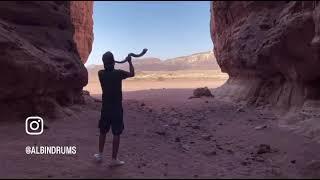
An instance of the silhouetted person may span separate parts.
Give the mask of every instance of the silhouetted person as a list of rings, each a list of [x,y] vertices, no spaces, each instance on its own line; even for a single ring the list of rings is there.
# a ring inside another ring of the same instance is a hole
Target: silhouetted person
[[[104,70],[99,70],[98,74],[102,90],[102,103],[101,116],[99,122],[100,133],[99,140],[99,153],[94,155],[97,161],[100,162],[102,161],[102,155],[104,147],[106,135],[111,127],[113,136],[113,150],[112,155],[111,166],[123,165],[125,163],[117,159],[117,157],[120,141],[120,136],[124,129],[123,117],[122,98],[122,80],[135,75],[134,68],[131,61],[131,56],[127,56],[126,59],[129,62],[130,72],[114,69],[115,62],[114,57],[112,53],[108,51],[104,54],[102,58],[104,65]]]

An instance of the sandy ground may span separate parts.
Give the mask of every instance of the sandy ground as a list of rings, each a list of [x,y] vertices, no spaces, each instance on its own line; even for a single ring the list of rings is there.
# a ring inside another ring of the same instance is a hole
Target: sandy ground
[[[192,89],[205,86],[213,88],[217,87],[221,85],[228,79],[228,75],[226,73],[222,73],[220,70],[182,70],[178,71],[148,71],[136,72],[135,78],[130,78],[123,81],[123,91],[135,91],[142,90],[161,89],[165,88],[170,89]],[[90,73],[88,85],[83,88],[87,90],[93,94],[100,94],[102,93],[99,80],[97,74]]]
[[[109,168],[108,164],[111,158],[111,146],[112,135],[108,135],[105,149],[104,160],[103,164],[96,164],[93,160],[93,154],[97,152],[98,138],[98,132],[97,125],[100,114],[100,103],[89,103],[83,106],[78,105],[70,107],[69,116],[54,120],[44,119],[45,123],[49,128],[44,130],[44,134],[37,136],[26,135],[24,120],[20,122],[0,121],[1,138],[0,149],[0,178],[7,178],[145,178],[285,178],[320,177],[320,145],[306,138],[281,129],[277,125],[278,119],[270,112],[266,110],[258,110],[223,101],[213,98],[188,99],[192,94],[192,89],[170,89],[168,83],[165,89],[152,89],[148,86],[152,90],[128,91],[124,92],[124,112],[125,130],[122,136],[119,157],[127,163],[123,167]],[[77,155],[27,155],[24,147],[33,145],[54,145],[77,146]],[[208,86],[213,87],[222,83],[217,81],[216,84],[197,84],[194,86]],[[266,144],[268,148],[263,151],[260,144]],[[267,127],[257,130],[256,126],[263,126]],[[96,93],[96,99],[102,96]]]
[[[200,79],[198,80],[192,79],[188,80],[165,80],[161,81],[151,80],[143,80],[131,81],[125,80],[123,83],[123,91],[127,92],[134,91],[144,90],[161,89],[165,88],[166,89],[188,89],[188,88],[192,89],[200,87],[217,87],[224,83],[226,79],[221,79],[213,81],[214,80],[206,79]],[[100,94],[102,93],[101,88],[99,83],[95,82],[93,82],[84,87],[84,90],[88,90],[91,94]]]

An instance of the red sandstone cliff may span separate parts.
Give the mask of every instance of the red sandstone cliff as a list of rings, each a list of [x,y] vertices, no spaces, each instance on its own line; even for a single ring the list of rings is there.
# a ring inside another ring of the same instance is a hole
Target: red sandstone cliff
[[[229,73],[230,78],[227,83],[215,92],[222,98],[230,98],[233,100],[246,101],[258,105],[277,105],[283,107],[301,107],[308,101],[318,100],[320,97],[320,82],[319,35],[320,3],[313,1],[260,1],[216,1],[211,3],[211,32],[216,58],[223,72]]]
[[[93,37],[93,17],[92,19],[93,11],[93,1],[70,1],[70,6],[71,20],[75,28],[74,39],[81,59],[84,64],[87,60],[89,55],[92,49]]]
[[[88,80],[88,73],[82,62],[85,62],[91,50],[92,36],[92,2],[44,1],[0,1],[0,57],[1,61],[0,72],[0,110],[10,112],[21,112],[23,115],[46,114],[47,108],[52,112],[57,104],[64,105],[82,102],[82,87],[86,85]]]

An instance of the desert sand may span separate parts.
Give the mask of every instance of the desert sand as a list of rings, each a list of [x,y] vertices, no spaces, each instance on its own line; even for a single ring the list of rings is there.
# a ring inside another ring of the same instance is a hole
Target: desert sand
[[[228,79],[228,75],[226,73],[222,73],[221,70],[181,70],[177,71],[137,71],[134,78],[127,79],[123,81],[123,91],[126,92],[142,90],[161,89],[183,89],[203,87],[207,86],[212,88],[217,87],[221,85]],[[92,94],[100,94],[102,93],[100,85],[97,74],[92,74],[90,73],[88,85],[84,87],[84,90],[88,90]]]
[[[24,121],[18,121],[14,123],[7,121],[1,121],[0,130],[6,136],[2,136],[2,141],[7,143],[0,144],[1,153],[0,170],[0,177],[5,178],[277,178],[319,177],[319,173],[320,145],[304,137],[289,132],[277,126],[278,118],[269,110],[260,110],[208,97],[188,99],[192,94],[193,88],[199,86],[208,86],[212,89],[222,84],[224,81],[210,81],[184,82],[180,79],[180,83],[167,81],[155,83],[141,81],[133,86],[133,81],[125,83],[124,102],[124,112],[125,130],[122,136],[119,154],[119,158],[126,162],[125,166],[113,168],[108,167],[111,158],[112,136],[108,133],[104,156],[104,160],[100,165],[93,161],[93,154],[97,152],[98,138],[99,133],[97,125],[100,114],[101,102],[89,101],[84,105],[75,105],[65,109],[69,115],[55,120],[49,119],[43,119],[48,127],[41,136],[31,136],[26,134]],[[77,146],[77,155],[27,155],[24,147],[33,145],[54,145]],[[102,98],[100,94],[91,89],[91,95],[98,99]],[[139,90],[138,86],[148,87],[148,90]],[[162,88],[158,88],[166,82],[171,82]],[[190,88],[186,88],[188,84]]]

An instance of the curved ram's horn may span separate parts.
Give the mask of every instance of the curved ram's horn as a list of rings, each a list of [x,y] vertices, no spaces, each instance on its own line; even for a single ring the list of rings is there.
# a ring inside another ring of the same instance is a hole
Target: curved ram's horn
[[[139,54],[131,53],[128,54],[128,56],[135,57],[140,57],[144,55],[145,55],[148,50],[149,49],[144,48],[146,49],[142,49],[144,50]],[[124,61],[114,61],[117,63],[124,63],[128,61],[126,60],[122,60]]]

